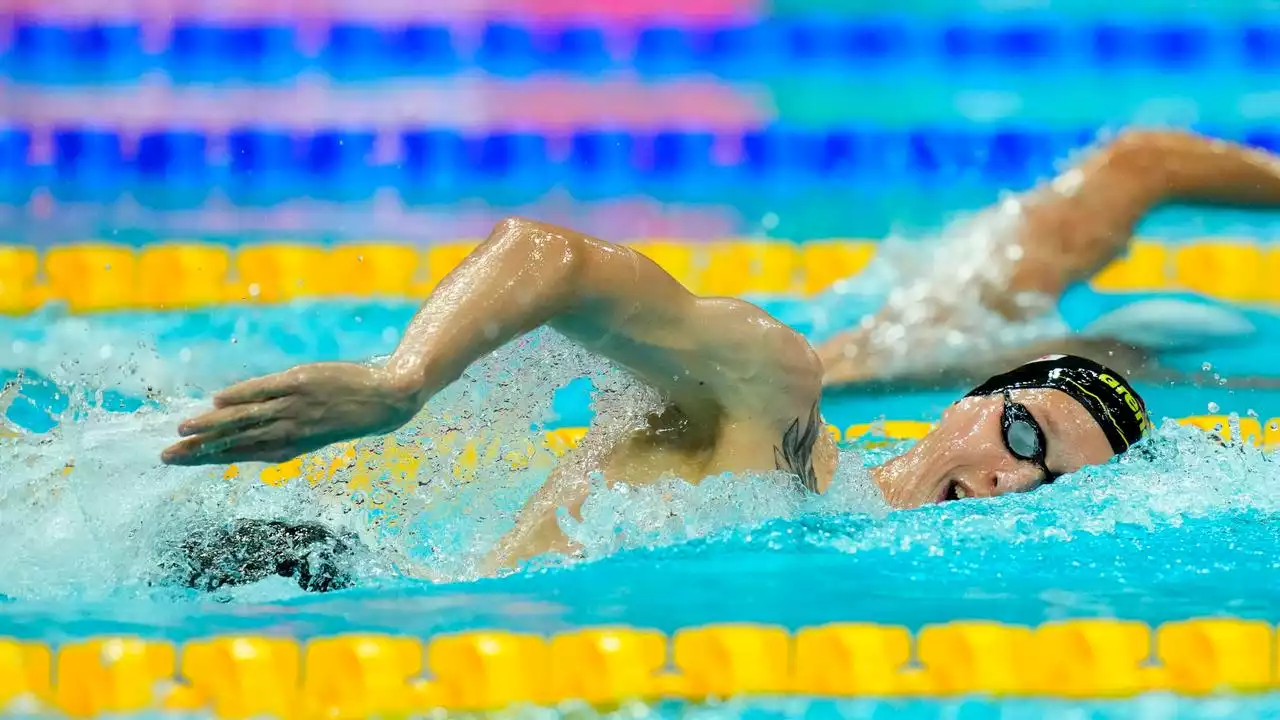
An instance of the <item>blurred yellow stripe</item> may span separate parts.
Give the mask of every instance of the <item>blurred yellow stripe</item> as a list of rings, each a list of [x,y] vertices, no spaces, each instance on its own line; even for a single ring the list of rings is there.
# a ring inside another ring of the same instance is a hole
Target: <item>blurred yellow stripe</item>
[[[1197,696],[1215,693],[1265,692],[1276,689],[1276,629],[1265,621],[1217,617],[1169,621],[1159,625],[1116,619],[1064,620],[1034,626],[965,620],[928,624],[914,633],[902,626],[871,623],[834,623],[790,629],[755,623],[715,624],[682,628],[673,633],[625,626],[583,627],[548,635],[502,630],[474,630],[426,637],[365,633],[299,639],[265,635],[220,635],[178,643],[124,636],[94,637],[55,644],[0,637],[0,707],[22,708],[22,714],[62,714],[79,717],[177,711],[219,717],[346,718],[433,715],[436,711],[479,712],[576,701],[607,710],[634,701],[679,700],[701,702],[746,696],[952,698],[975,694],[1015,697],[1116,698],[1158,691]]]
[[[0,246],[0,313],[27,313],[46,302],[64,302],[72,312],[179,309],[227,303],[273,303],[326,298],[422,298],[476,246],[476,240],[421,247],[389,242],[357,242],[332,248],[299,242],[255,244],[234,248],[183,241],[159,243],[136,249],[100,241],[55,247],[41,254],[25,246]],[[820,292],[839,280],[859,274],[875,256],[877,242],[865,239],[835,239],[798,243],[772,240],[730,239],[699,243],[655,239],[632,244],[695,292],[718,295],[804,296]],[[1280,248],[1244,239],[1208,238],[1190,243],[1165,243],[1142,239],[1135,241],[1127,254],[1102,270],[1090,284],[1103,292],[1188,290],[1235,302],[1280,302]]]

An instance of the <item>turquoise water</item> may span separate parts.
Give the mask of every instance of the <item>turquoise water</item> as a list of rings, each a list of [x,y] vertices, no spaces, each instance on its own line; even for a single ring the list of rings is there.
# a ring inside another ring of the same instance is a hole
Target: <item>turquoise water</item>
[[[417,489],[389,507],[404,523],[391,532],[378,516],[329,486],[271,488],[248,481],[225,482],[216,468],[164,468],[155,460],[180,418],[200,406],[203,393],[236,379],[305,360],[366,357],[390,351],[413,306],[373,303],[78,318],[51,313],[0,323],[0,366],[28,369],[24,392],[9,413],[11,421],[45,432],[6,443],[0,486],[0,533],[8,547],[0,560],[0,635],[55,641],[109,632],[178,640],[225,632],[276,632],[302,637],[358,630],[416,634],[494,627],[544,632],[614,622],[667,630],[704,623],[751,620],[793,628],[846,619],[918,626],[957,619],[987,619],[1030,624],[1071,617],[1120,617],[1151,622],[1223,614],[1280,622],[1280,469],[1255,448],[1220,446],[1194,431],[1167,425],[1147,447],[1108,466],[1088,469],[1032,494],[890,513],[868,493],[861,469],[888,451],[845,447],[836,489],[829,497],[801,502],[767,477],[713,478],[695,488],[678,482],[646,493],[596,489],[574,534],[589,548],[584,561],[544,562],[506,578],[475,580],[470,569],[543,475],[484,464],[468,484],[454,479],[442,463],[422,468]],[[644,409],[645,394],[615,372],[548,334],[503,349],[433,401],[415,425],[416,442],[429,443],[446,428],[496,431],[513,442],[546,427],[581,424],[611,418]],[[363,531],[374,550],[361,564],[356,588],[326,595],[304,595],[291,581],[275,579],[211,596],[163,585],[155,569],[192,526],[240,517],[316,519]],[[1274,697],[1190,701],[1155,695],[1125,702],[1083,703],[972,700],[887,703],[759,702],[696,709],[663,705],[660,715],[868,717],[1272,717]],[[1178,351],[1174,360],[1191,369],[1209,363],[1227,373],[1267,373],[1276,351],[1276,315],[1248,309],[1254,336]],[[1209,411],[1280,415],[1276,392],[1143,387],[1156,417],[1175,417]],[[823,406],[828,420],[841,426],[874,418],[931,418],[957,391],[831,396]],[[1104,298],[1081,291],[1063,305],[1069,321],[1081,322],[1135,298]],[[799,322],[824,303],[772,302],[769,309]],[[442,582],[412,579],[396,567],[407,556]],[[593,395],[582,374],[607,393]]]
[[[1149,456],[1135,455],[1031,495],[892,513],[852,491],[801,505],[763,478],[719,479],[673,498],[689,518],[682,526],[653,526],[654,496],[597,492],[599,527],[584,527],[593,560],[487,581],[432,584],[411,580],[374,562],[360,588],[330,596],[305,597],[283,580],[239,591],[215,603],[148,586],[147,563],[162,555],[178,512],[205,518],[274,515],[320,517],[334,494],[295,486],[281,489],[221,482],[217,469],[163,468],[155,460],[180,417],[198,407],[200,393],[245,375],[270,371],[301,360],[361,357],[390,350],[412,307],[311,305],[245,312],[236,309],[181,315],[14,319],[3,325],[5,364],[44,370],[9,412],[13,421],[51,433],[20,439],[0,497],[0,535],[39,537],[44,523],[56,538],[16,554],[0,568],[0,591],[10,599],[0,612],[0,632],[27,637],[113,631],[187,635],[284,623],[301,632],[330,632],[349,627],[416,632],[498,625],[552,630],[575,624],[620,621],[664,628],[714,621],[755,620],[794,626],[845,618],[919,624],[971,616],[1029,623],[1064,616],[1116,615],[1151,620],[1224,612],[1272,619],[1280,586],[1273,520],[1280,494],[1274,462],[1251,447],[1221,448],[1190,430],[1169,429],[1153,442]],[[590,385],[569,379],[588,372],[599,386],[623,389],[605,410],[642,406],[617,377],[549,335],[503,351],[432,402],[417,427],[424,443],[445,427],[534,437],[540,428],[590,423]],[[443,575],[465,579],[467,558],[498,531],[541,475],[503,471],[495,464],[466,486],[444,477],[443,466],[423,468],[433,490],[400,510],[426,519],[392,546],[428,557]],[[1144,387],[1157,418],[1217,411],[1268,416],[1279,406],[1272,392]],[[823,404],[827,420],[841,426],[880,418],[930,418],[956,391],[901,395],[833,395]],[[1223,352],[1187,352],[1186,358],[1259,371],[1276,352],[1265,337]],[[841,482],[856,488],[861,478],[856,469],[877,456],[848,449]],[[485,496],[497,519],[467,520],[450,513]],[[72,458],[77,467],[62,479],[41,476]],[[633,548],[608,539],[629,523]]]

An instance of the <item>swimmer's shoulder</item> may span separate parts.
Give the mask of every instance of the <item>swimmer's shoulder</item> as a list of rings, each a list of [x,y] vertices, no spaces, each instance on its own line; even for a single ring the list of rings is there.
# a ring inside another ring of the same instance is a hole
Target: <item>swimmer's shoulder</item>
[[[803,335],[753,303],[735,298],[704,298],[699,301],[708,304],[710,320],[722,320],[716,333],[720,337],[719,348],[710,354],[721,370],[717,374],[727,411],[744,410],[757,417],[762,407],[772,409],[780,416],[793,417],[816,406],[821,396],[823,380],[823,364],[817,352]]]

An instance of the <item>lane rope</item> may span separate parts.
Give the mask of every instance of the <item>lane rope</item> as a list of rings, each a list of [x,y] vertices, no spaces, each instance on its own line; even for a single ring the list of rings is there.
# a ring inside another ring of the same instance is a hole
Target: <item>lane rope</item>
[[[866,623],[831,624],[794,631],[769,625],[725,624],[682,629],[670,635],[644,628],[592,627],[548,636],[493,630],[421,638],[378,634],[349,634],[300,640],[256,635],[212,637],[181,643],[130,637],[97,637],[57,645],[0,638],[0,707],[35,712],[52,709],[79,716],[152,710],[209,712],[219,717],[352,717],[447,710],[470,711],[577,701],[604,708],[635,700],[677,699],[695,701],[741,696],[940,697],[974,694],[1027,697],[1114,698],[1161,690],[1187,695],[1268,691],[1277,688],[1276,628],[1257,619],[1207,618],[1171,622],[1155,627],[1132,621],[1105,619],[1053,622],[1036,627],[965,621],[926,626],[914,634],[904,627]]]
[[[97,241],[54,247],[42,252],[25,245],[0,245],[0,313],[25,314],[51,303],[62,303],[73,313],[131,310],[186,310],[230,304],[270,304],[304,300],[379,298],[422,299],[479,241],[454,242],[424,247],[383,243],[350,243],[331,247],[299,242],[237,246],[166,241],[137,248]],[[647,240],[630,243],[695,292],[716,295],[809,296],[862,271],[874,257],[879,243],[870,239],[838,239],[804,242],[729,239],[702,242]],[[1135,240],[1126,255],[1105,268],[1091,282],[1101,292],[1189,291],[1233,302],[1280,302],[1280,246],[1239,238],[1205,238],[1188,244]]]

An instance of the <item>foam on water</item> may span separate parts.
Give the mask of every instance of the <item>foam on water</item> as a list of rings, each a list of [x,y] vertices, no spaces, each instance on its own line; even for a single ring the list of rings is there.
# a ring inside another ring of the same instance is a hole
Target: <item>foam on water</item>
[[[28,433],[4,440],[5,472],[0,475],[0,529],[12,550],[0,558],[0,592],[14,599],[72,598],[86,600],[174,592],[154,585],[168,552],[195,525],[253,516],[313,520],[356,531],[374,552],[360,573],[366,582],[405,574],[446,581],[475,577],[476,562],[513,523],[516,512],[549,471],[545,463],[513,471],[506,456],[539,434],[558,387],[583,375],[595,382],[595,427],[577,460],[586,474],[613,437],[636,426],[657,398],[630,378],[551,332],[540,332],[500,350],[431,401],[418,418],[395,435],[394,442],[423,444],[430,459],[411,474],[373,473],[365,486],[352,488],[352,469],[315,488],[298,480],[281,489],[256,482],[253,467],[234,480],[225,479],[221,468],[164,468],[155,458],[173,436],[177,421],[203,407],[201,401],[175,397],[128,415],[92,407],[93,392],[68,393],[79,400],[63,414],[77,418],[46,433]],[[780,474],[709,477],[696,486],[675,478],[639,489],[595,481],[579,521],[562,517],[563,529],[585,549],[580,560],[552,559],[539,565],[596,560],[623,550],[669,546],[702,553],[727,545],[767,548],[807,547],[848,555],[889,551],[941,556],[963,552],[969,564],[995,548],[1112,533],[1123,527],[1152,529],[1245,511],[1266,517],[1280,511],[1280,469],[1269,457],[1250,447],[1223,446],[1195,430],[1168,424],[1153,439],[1107,466],[1086,469],[1030,495],[954,503],[907,512],[888,512],[865,470],[891,450],[843,449],[839,476],[827,496],[805,498]],[[457,473],[458,438],[493,437],[495,444],[468,473]],[[360,446],[376,453],[388,439],[363,440]],[[296,589],[276,584],[267,592],[296,594]],[[112,373],[99,370],[94,377],[111,386]],[[250,592],[233,596],[247,601],[264,597]],[[116,372],[134,378],[132,365]]]
[[[476,562],[513,523],[515,513],[548,472],[547,463],[513,471],[506,456],[537,436],[551,408],[556,389],[578,377],[590,377],[595,385],[596,426],[577,460],[585,474],[611,439],[637,425],[656,398],[629,377],[554,334],[544,331],[512,344],[479,364],[429,403],[420,416],[394,436],[395,443],[424,445],[429,460],[410,475],[388,471],[369,474],[368,485],[352,488],[353,471],[342,471],[317,488],[298,481],[280,489],[256,483],[254,467],[229,482],[219,468],[175,468],[158,465],[157,454],[175,435],[176,422],[203,407],[201,401],[172,395],[133,414],[110,413],[91,405],[105,387],[156,387],[150,372],[170,372],[169,389],[209,382],[197,374],[185,375],[162,364],[138,367],[135,356],[99,361],[88,374],[54,375],[73,382],[67,395],[78,399],[62,416],[77,418],[43,434],[24,434],[4,441],[7,460],[0,481],[0,530],[14,549],[0,560],[0,592],[14,599],[69,597],[88,599],[159,592],[151,584],[168,551],[193,525],[253,516],[313,520],[356,531],[375,552],[362,573],[367,581],[409,574],[445,581],[474,577]],[[597,559],[625,549],[675,545],[763,526],[753,542],[779,542],[777,532],[795,538],[794,520],[817,530],[800,535],[827,549],[843,553],[919,548],[977,547],[1112,532],[1120,525],[1148,527],[1243,509],[1271,514],[1280,502],[1280,483],[1275,464],[1255,449],[1219,446],[1198,432],[1170,426],[1144,448],[1104,467],[1087,469],[1035,494],[887,514],[864,469],[885,451],[842,451],[840,475],[827,496],[806,499],[795,493],[789,479],[772,474],[712,477],[695,486],[674,478],[641,489],[595,483],[579,522],[563,517],[563,529],[583,546],[585,560]],[[495,444],[467,473],[457,473],[458,438],[491,437]],[[68,337],[104,338],[82,328],[53,342],[70,344]],[[237,347],[211,343],[204,362],[217,367],[217,348]],[[388,439],[369,439],[360,444],[375,453],[386,446]],[[64,367],[77,367],[71,348],[63,344]]]
[[[278,489],[255,482],[261,468],[245,466],[239,478],[226,479],[221,468],[177,468],[158,465],[158,452],[176,437],[176,422],[204,408],[201,401],[181,396],[192,388],[210,385],[208,377],[185,368],[139,365],[138,358],[159,358],[145,343],[135,352],[86,363],[69,353],[47,374],[72,401],[47,433],[24,432],[2,441],[10,458],[0,479],[0,531],[20,549],[0,560],[0,592],[13,599],[74,598],[87,600],[153,592],[168,553],[193,527],[244,518],[315,519],[335,528],[355,531],[374,552],[362,575],[369,580],[400,573],[442,581],[474,577],[477,563],[514,521],[515,513],[547,475],[547,462],[512,471],[508,456],[540,437],[557,389],[578,378],[589,377],[595,386],[593,428],[579,450],[568,459],[586,476],[619,435],[636,428],[657,405],[657,396],[627,375],[547,330],[512,343],[471,368],[461,379],[431,400],[418,417],[391,437],[363,440],[357,446],[361,454],[373,454],[358,467],[341,470],[314,489],[300,480]],[[794,491],[778,478],[714,478],[699,489],[675,479],[649,494],[671,493],[682,530],[662,534],[631,532],[631,542],[680,540],[743,521],[786,515],[798,507]],[[155,402],[127,415],[98,408],[104,388],[131,393],[145,389]],[[380,456],[391,443],[422,446],[425,461],[411,473],[397,472]],[[51,332],[54,343],[110,343],[117,335],[75,322]],[[575,533],[597,558],[607,543],[584,530],[620,491],[603,489],[593,495],[587,520]],[[456,464],[466,438],[484,439],[486,450],[463,473]],[[631,504],[639,528],[651,504],[639,498]],[[228,345],[212,343],[203,350],[211,355]],[[232,593],[242,599],[261,599],[260,595]],[[210,367],[227,365],[205,355]]]
[[[1014,321],[985,305],[984,298],[1006,286],[1015,266],[1024,253],[1020,231],[1026,215],[1022,197],[1010,194],[997,204],[980,212],[959,216],[936,235],[923,240],[892,235],[881,242],[871,263],[859,275],[836,283],[801,310],[812,337],[822,341],[839,332],[861,326],[870,333],[870,349],[896,368],[916,369],[916,364],[945,362],[975,352],[985,352],[1065,335],[1070,329],[1056,311],[1052,298],[1028,292],[1012,299],[1027,319]],[[881,313],[879,322],[871,322],[877,312]]]

